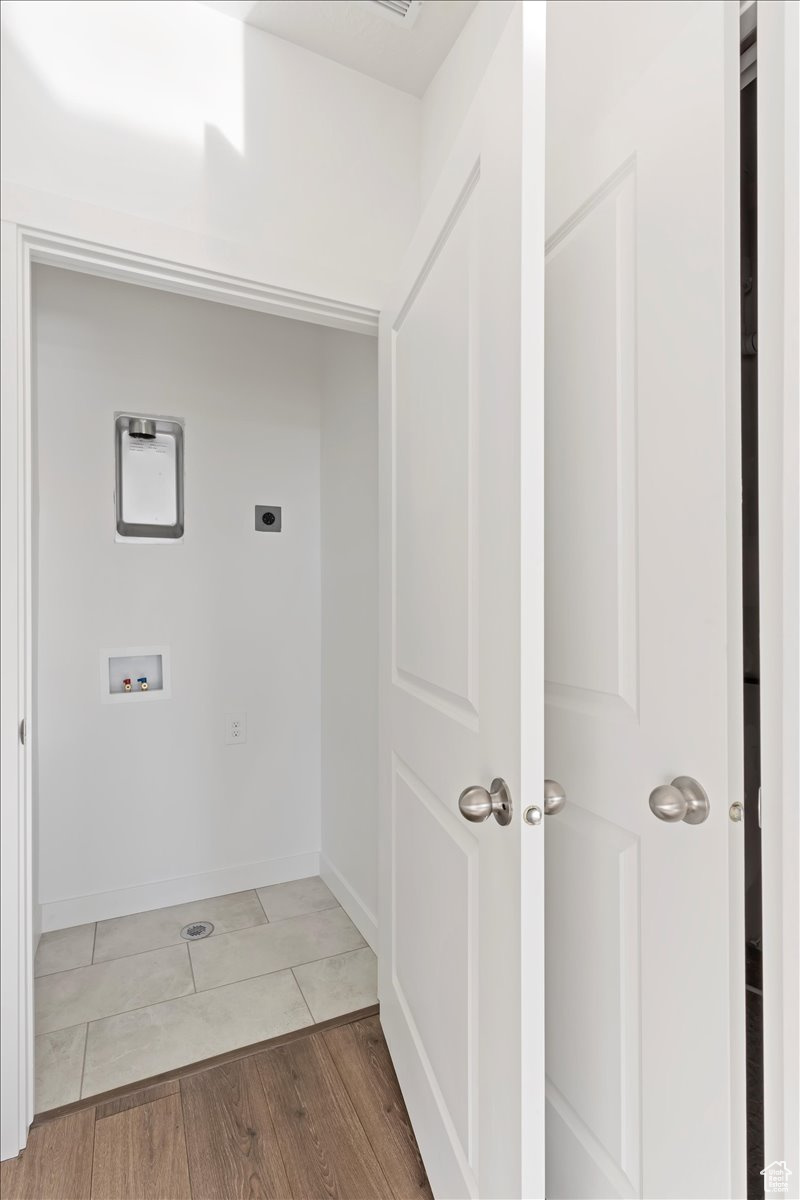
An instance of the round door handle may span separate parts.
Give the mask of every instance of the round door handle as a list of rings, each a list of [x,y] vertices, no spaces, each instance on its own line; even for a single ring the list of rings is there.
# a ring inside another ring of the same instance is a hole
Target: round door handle
[[[562,811],[565,806],[567,798],[565,790],[557,781],[549,779],[545,779],[544,784],[544,811],[545,815],[555,815]]]
[[[464,789],[459,798],[459,810],[466,820],[476,823],[485,821],[491,814],[501,826],[508,825],[512,818],[512,805],[511,796],[505,781],[497,777],[492,782],[490,791],[478,785]]]
[[[702,786],[693,778],[686,776],[679,776],[672,780],[671,785],[662,785],[655,788],[649,798],[649,806],[654,815],[660,820],[671,823],[682,821],[692,825],[700,824],[707,819],[710,808],[708,796]]]

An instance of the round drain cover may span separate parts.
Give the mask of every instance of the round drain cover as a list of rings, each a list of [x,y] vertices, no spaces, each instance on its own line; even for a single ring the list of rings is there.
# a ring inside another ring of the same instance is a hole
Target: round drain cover
[[[190,923],[181,929],[180,934],[183,939],[190,941],[199,940],[207,937],[214,931],[214,924],[204,921],[199,921]]]

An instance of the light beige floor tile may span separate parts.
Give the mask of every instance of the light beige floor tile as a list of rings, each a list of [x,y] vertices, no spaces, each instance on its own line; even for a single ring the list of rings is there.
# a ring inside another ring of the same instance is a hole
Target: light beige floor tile
[[[251,926],[266,924],[266,919],[254,890],[159,909],[98,922],[94,962],[117,958],[171,945],[181,945],[180,929],[194,921],[210,921],[215,927],[212,936]]]
[[[83,1096],[89,1096],[243,1046],[249,1045],[312,1024],[311,1018],[293,975],[288,970],[141,1009],[89,1025],[83,1088]]]
[[[270,922],[336,907],[337,901],[323,881],[318,876],[314,876],[282,884],[278,884],[258,889],[258,896]]]
[[[95,924],[91,923],[70,928],[43,933],[40,939],[35,961],[35,976],[39,976],[68,970],[91,963],[95,931]]]
[[[306,1001],[316,1022],[327,1020],[377,1003],[377,959],[369,946],[351,952],[334,956],[294,968],[294,973]]]
[[[78,1100],[80,1095],[87,1025],[82,1024],[35,1037],[35,1111],[39,1113]]]
[[[197,989],[202,990],[279,970],[363,946],[364,942],[357,930],[342,909],[336,908],[289,919],[208,939],[191,945],[190,950]]]
[[[179,945],[42,977],[37,981],[35,989],[36,1013],[36,1033],[42,1034],[187,994],[194,990],[187,944]]]

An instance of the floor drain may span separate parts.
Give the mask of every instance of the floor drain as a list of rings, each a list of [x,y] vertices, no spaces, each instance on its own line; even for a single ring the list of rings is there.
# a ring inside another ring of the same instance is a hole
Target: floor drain
[[[180,932],[181,937],[188,941],[193,941],[202,939],[207,937],[214,931],[214,925],[209,922],[193,922],[182,928]]]

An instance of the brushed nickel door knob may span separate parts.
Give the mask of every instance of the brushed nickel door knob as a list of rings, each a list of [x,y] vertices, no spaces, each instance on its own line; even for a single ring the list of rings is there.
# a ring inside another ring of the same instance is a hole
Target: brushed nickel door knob
[[[491,814],[501,826],[508,825],[512,818],[512,803],[510,793],[506,784],[501,778],[495,778],[492,782],[490,791],[478,785],[464,789],[459,798],[459,810],[466,820],[476,823],[485,821]]]
[[[565,806],[567,798],[564,788],[557,781],[549,779],[545,779],[544,784],[544,811],[545,815],[555,815],[562,811]]]
[[[692,825],[703,823],[708,817],[710,805],[706,792],[696,780],[687,776],[679,776],[672,780],[671,785],[662,785],[654,789],[649,798],[649,806],[654,815],[660,820],[671,823],[682,821]]]

